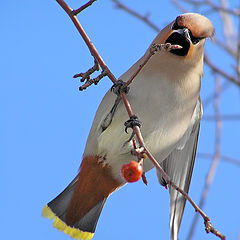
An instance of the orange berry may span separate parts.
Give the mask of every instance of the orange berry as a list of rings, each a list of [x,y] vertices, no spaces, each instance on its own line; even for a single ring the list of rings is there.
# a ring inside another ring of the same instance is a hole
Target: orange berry
[[[128,182],[135,182],[139,180],[142,176],[143,172],[143,169],[141,164],[135,161],[132,161],[128,163],[123,165],[121,169],[121,174],[124,179]]]

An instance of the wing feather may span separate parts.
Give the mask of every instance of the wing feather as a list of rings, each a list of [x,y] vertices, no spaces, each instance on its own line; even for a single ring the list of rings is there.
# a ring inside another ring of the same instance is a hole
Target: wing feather
[[[176,147],[170,154],[161,164],[163,168],[170,177],[175,184],[188,193],[194,165],[197,147],[198,142],[198,138],[200,126],[200,121],[202,114],[201,102],[199,101],[195,109],[193,116],[191,125],[184,136],[183,135],[184,146],[182,146],[182,142],[180,143],[181,147]],[[170,199],[170,222],[171,240],[177,240],[180,226],[185,206],[186,200],[181,194],[171,187],[169,187]],[[165,185],[166,183],[161,175],[157,172],[160,184]]]

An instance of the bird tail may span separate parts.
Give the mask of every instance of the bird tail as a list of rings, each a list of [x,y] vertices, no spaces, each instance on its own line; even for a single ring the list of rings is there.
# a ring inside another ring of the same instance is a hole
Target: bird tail
[[[68,223],[66,217],[67,211],[74,193],[78,180],[77,176],[67,187],[65,190],[54,199],[46,205],[44,207],[42,211],[42,216],[49,219],[53,219],[54,221],[53,223],[54,227],[75,239],[89,240],[93,237],[98,220],[101,212],[106,201],[107,197],[97,202],[95,206],[94,206],[82,217],[77,221],[73,223]]]

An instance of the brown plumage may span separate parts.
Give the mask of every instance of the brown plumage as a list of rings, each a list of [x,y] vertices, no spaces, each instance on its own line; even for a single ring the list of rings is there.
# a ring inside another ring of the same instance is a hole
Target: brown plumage
[[[67,211],[66,216],[66,224],[70,225],[76,222],[80,219],[93,207],[100,201],[107,197],[110,194],[122,184],[112,177],[110,171],[110,167],[107,165],[103,165],[99,160],[99,156],[89,156],[83,158],[80,168],[80,171],[78,177],[78,181],[72,198]]]
[[[184,14],[177,17],[176,20],[177,24],[181,27],[185,27],[189,29],[192,33],[194,37],[206,38],[210,36],[211,37],[214,33],[214,29],[212,24],[209,19],[205,18],[199,18],[199,15],[197,15],[193,13],[187,13],[189,14]]]

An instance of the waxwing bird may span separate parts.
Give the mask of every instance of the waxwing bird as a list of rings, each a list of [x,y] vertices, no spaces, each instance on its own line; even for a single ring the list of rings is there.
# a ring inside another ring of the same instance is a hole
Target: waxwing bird
[[[151,44],[165,44],[180,45],[182,49],[173,49],[169,51],[159,51],[153,55],[132,82],[127,96],[132,108],[143,124],[141,130],[146,146],[158,161],[176,185],[188,192],[195,159],[202,108],[199,95],[203,66],[203,56],[205,39],[213,35],[214,29],[210,20],[201,15],[193,13],[187,13],[179,16],[159,33]],[[54,227],[77,239],[91,239],[95,231],[96,225],[103,207],[110,194],[127,183],[121,176],[120,171],[123,164],[129,163],[133,159],[132,152],[133,146],[132,141],[128,141],[129,137],[124,130],[124,122],[129,119],[126,110],[121,100],[116,102],[116,96],[110,89],[104,97],[96,113],[87,141],[79,173],[63,192],[50,202],[43,209],[43,217],[54,218]],[[170,187],[170,231],[172,240],[177,240],[180,225],[185,205],[185,199],[176,191]],[[146,57],[147,51],[144,56],[125,73],[119,78],[125,82],[129,79]],[[150,160],[145,159],[143,165],[144,173],[155,167]],[[163,185],[167,184],[158,172],[159,182]]]

